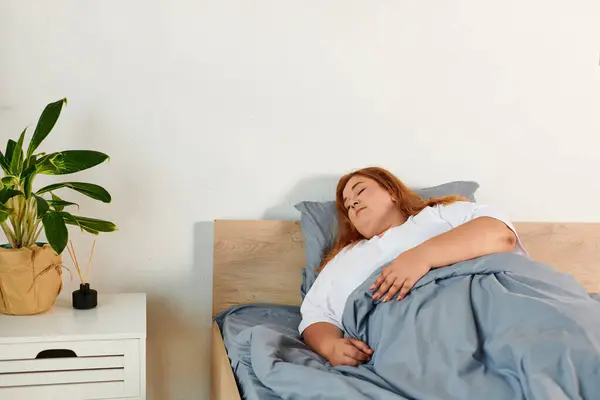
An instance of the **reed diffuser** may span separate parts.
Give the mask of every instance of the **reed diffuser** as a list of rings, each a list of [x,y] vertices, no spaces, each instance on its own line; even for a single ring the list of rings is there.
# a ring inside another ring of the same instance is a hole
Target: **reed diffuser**
[[[80,280],[80,288],[72,293],[72,303],[74,308],[83,310],[92,309],[97,306],[97,291],[90,288],[88,278],[91,267],[92,260],[95,248],[96,240],[94,240],[90,253],[85,273],[85,279],[79,264],[75,250],[71,240],[67,248],[68,251]]]

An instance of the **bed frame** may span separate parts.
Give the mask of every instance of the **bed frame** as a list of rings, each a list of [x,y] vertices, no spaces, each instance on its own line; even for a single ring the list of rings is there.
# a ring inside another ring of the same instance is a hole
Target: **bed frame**
[[[300,293],[301,271],[305,263],[303,240],[299,221],[235,220],[216,220],[214,226],[213,317],[223,310],[235,305],[261,302],[291,305],[299,305],[301,301]],[[547,263],[562,272],[572,275],[590,292],[600,293],[600,223],[514,223],[524,246],[533,259]],[[212,335],[212,366],[211,391],[213,400],[239,400],[240,396],[218,325],[213,322]]]

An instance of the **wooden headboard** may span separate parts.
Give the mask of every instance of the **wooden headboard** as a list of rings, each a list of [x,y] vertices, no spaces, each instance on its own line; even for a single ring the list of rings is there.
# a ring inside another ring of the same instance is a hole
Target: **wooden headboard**
[[[299,305],[301,301],[300,293],[301,271],[305,264],[305,257],[302,234],[299,221],[237,220],[216,220],[214,226],[213,316],[231,306],[242,304],[266,302],[280,304]],[[516,228],[525,247],[533,259],[544,262],[565,273],[571,274],[590,292],[600,292],[600,223],[515,223]]]

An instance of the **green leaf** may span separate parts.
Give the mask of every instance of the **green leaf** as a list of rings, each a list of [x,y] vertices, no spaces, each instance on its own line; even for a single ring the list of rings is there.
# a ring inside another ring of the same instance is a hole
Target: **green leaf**
[[[98,235],[100,233],[97,231],[87,227],[83,227],[75,217],[71,214],[67,212],[61,212],[61,214],[64,218],[66,223],[70,225],[73,225],[78,227],[82,230],[80,231],[85,231],[94,235]]]
[[[8,207],[3,204],[0,204],[0,223],[4,222],[12,215],[13,209]]]
[[[0,181],[0,188],[5,189],[9,189],[14,188],[17,186],[14,184],[19,182],[11,175],[3,177]]]
[[[37,214],[38,218],[42,218],[49,210],[50,212],[50,207],[48,203],[45,199],[40,196],[34,195],[35,197],[37,208]]]
[[[10,188],[3,188],[0,192],[0,204],[6,204],[7,201],[11,198],[20,195],[25,195],[21,191]]]
[[[68,212],[62,211],[60,211],[59,214],[64,218],[66,223],[70,225],[73,225],[78,226],[81,228],[77,220],[73,215]]]
[[[23,159],[23,144],[26,131],[26,127],[21,134],[15,146],[11,160],[10,169],[14,175],[20,176],[22,171]]]
[[[31,156],[41,143],[48,135],[55,125],[60,115],[63,105],[67,103],[67,99],[65,98],[53,103],[48,104],[43,111],[39,119],[35,130],[27,151],[27,157]]]
[[[89,183],[79,182],[66,182],[62,183],[58,183],[47,186],[37,191],[37,195],[56,190],[63,187],[72,189],[94,199],[107,203],[111,203],[111,197],[109,193],[103,188],[101,186]]]
[[[10,215],[11,214],[3,210],[0,210],[0,223],[2,223],[6,221],[9,217]]]
[[[113,223],[109,221],[102,220],[91,218],[78,216],[74,216],[82,227],[86,227],[95,230],[99,232],[113,232],[117,230],[117,226]]]
[[[13,176],[6,176],[2,178],[1,181],[4,186],[14,186],[15,177]]]
[[[4,172],[6,174],[10,174],[10,167],[9,162],[8,164],[5,157],[0,151],[0,166]]]
[[[21,177],[23,181],[23,185],[26,198],[28,199],[31,198],[33,181],[37,173],[35,166],[36,165],[33,165],[26,169]]]
[[[92,218],[77,216],[65,212],[61,212],[67,223],[73,225],[79,226],[81,229],[85,230],[90,233],[96,234],[99,232],[112,232],[117,230],[117,226],[111,222]]]
[[[36,154],[32,155],[27,158],[23,168],[25,170],[27,170],[33,167],[35,167],[35,163],[36,165],[38,155],[34,155]]]
[[[100,152],[87,150],[68,150],[66,151],[48,154],[40,158],[36,164],[38,173],[50,175],[62,175],[74,173],[91,168],[105,161],[109,158],[106,154]]]
[[[44,216],[42,220],[45,233],[49,243],[56,253],[60,255],[64,250],[67,244],[68,238],[68,231],[63,216],[58,212],[52,211],[48,211]]]
[[[10,169],[10,165],[12,160],[13,153],[16,146],[16,142],[14,141],[15,140],[9,139],[7,143],[5,154],[5,158],[6,162]]]
[[[53,194],[52,195],[52,200],[48,200],[48,203],[54,210],[59,211],[63,211],[65,207],[73,205],[77,206],[79,209],[79,205],[75,203],[63,200],[57,196]]]

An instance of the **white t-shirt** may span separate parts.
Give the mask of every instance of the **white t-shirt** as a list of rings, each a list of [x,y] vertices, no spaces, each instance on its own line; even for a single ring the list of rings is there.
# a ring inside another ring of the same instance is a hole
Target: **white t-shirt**
[[[309,325],[319,322],[328,322],[342,329],[341,321],[346,301],[352,292],[379,267],[390,262],[404,252],[434,237],[479,217],[491,217],[502,221],[516,234],[515,229],[504,213],[489,206],[468,202],[457,202],[449,205],[428,207],[416,215],[409,217],[404,224],[387,230],[381,237],[376,236],[368,240],[363,240],[351,248],[343,250],[325,266],[312,285],[301,306],[302,321],[299,326],[300,335]],[[527,254],[519,241],[514,251],[521,254]]]

